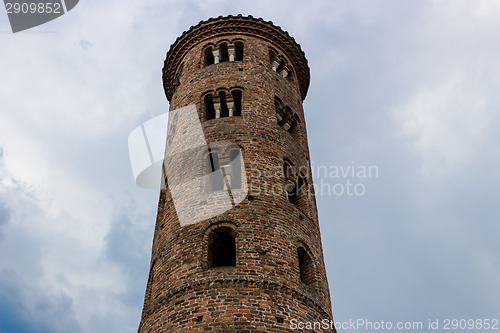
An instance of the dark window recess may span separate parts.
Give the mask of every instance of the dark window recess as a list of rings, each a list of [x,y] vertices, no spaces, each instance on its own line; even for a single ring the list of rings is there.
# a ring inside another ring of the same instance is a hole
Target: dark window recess
[[[311,287],[314,283],[314,267],[313,262],[311,258],[307,252],[303,247],[299,247],[297,251],[298,253],[300,277],[301,282]]]
[[[215,119],[215,112],[213,98],[211,94],[207,94],[204,98],[204,102],[206,118],[207,120],[211,119]]]
[[[209,47],[205,49],[204,54],[204,59],[205,66],[207,66],[213,64],[214,64],[214,59],[213,52],[211,47]]]
[[[220,117],[229,117],[229,112],[227,104],[226,93],[222,91],[220,92],[219,93],[219,97],[221,106],[221,110]]]
[[[277,56],[277,54],[274,50],[270,49],[269,52],[269,58],[271,64],[275,59]]]
[[[277,323],[284,323],[284,318],[280,317],[276,317]]]
[[[242,104],[242,94],[240,90],[233,90],[231,94],[232,94],[233,101],[234,103],[234,107],[233,116],[241,116],[242,109],[241,111]]]
[[[207,156],[207,169],[209,181],[209,192],[221,191],[224,187],[224,183],[222,173],[220,169],[218,155],[215,153],[209,153]]]
[[[236,257],[235,234],[233,230],[229,227],[219,227],[212,231],[209,236],[208,243],[208,259],[209,267],[215,267],[236,266]]]
[[[285,180],[289,180],[292,176],[292,163],[287,159],[284,160],[283,170],[285,178]]]
[[[228,47],[227,43],[223,43],[219,45],[220,55],[220,62],[224,62],[229,61],[229,58]]]
[[[235,47],[235,60],[238,61],[242,61],[243,59],[243,43],[241,42],[236,42],[234,43]]]

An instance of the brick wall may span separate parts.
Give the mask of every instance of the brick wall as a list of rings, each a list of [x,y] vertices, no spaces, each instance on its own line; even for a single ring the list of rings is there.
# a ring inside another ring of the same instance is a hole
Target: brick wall
[[[176,41],[169,52],[164,70],[165,87],[172,111],[195,103],[207,143],[223,142],[236,143],[241,149],[247,177],[248,196],[233,208],[215,217],[184,226],[179,223],[169,186],[161,190],[151,258],[151,267],[139,332],[281,332],[292,331],[289,326],[292,319],[303,321],[319,321],[332,318],[330,298],[323,257],[314,191],[306,191],[300,195],[300,200],[290,202],[284,189],[286,184],[282,161],[287,157],[296,168],[309,166],[309,154],[302,101],[307,91],[309,77],[303,73],[307,62],[298,44],[280,29],[269,22],[240,16],[207,20],[193,27]],[[241,116],[206,120],[203,96],[207,93],[236,87],[242,91]],[[209,267],[209,233],[220,226],[231,228],[235,234],[236,265],[227,267]],[[204,49],[208,46],[215,48],[222,41],[230,43],[235,40],[242,41],[244,46],[243,60],[204,65]],[[275,103],[276,96],[295,113],[298,120],[297,134],[293,135],[277,124]],[[279,53],[292,71],[291,77],[286,78],[271,69],[270,48]],[[206,156],[201,150],[198,154],[190,154],[185,163],[201,167]],[[310,259],[303,273],[310,276],[301,280],[298,252],[305,252]],[[201,207],[217,205],[217,193],[199,199]],[[312,185],[312,177],[307,168],[303,168],[306,183]],[[268,29],[287,41],[270,40]],[[185,193],[192,198],[200,193]]]

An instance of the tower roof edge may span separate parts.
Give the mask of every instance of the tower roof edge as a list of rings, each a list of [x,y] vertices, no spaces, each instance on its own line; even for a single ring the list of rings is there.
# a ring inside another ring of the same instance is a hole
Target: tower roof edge
[[[206,39],[231,33],[243,34],[258,37],[268,41],[281,48],[290,58],[295,68],[299,82],[301,97],[305,99],[309,85],[310,77],[310,71],[305,54],[301,47],[289,33],[285,31],[279,26],[273,24],[273,22],[251,16],[244,16],[240,14],[235,16],[231,15],[211,18],[200,22],[194,26],[192,26],[179,37],[174,42],[167,53],[162,73],[164,90],[167,98],[170,101],[174,92],[173,85],[176,72],[182,61],[184,54],[197,44]]]

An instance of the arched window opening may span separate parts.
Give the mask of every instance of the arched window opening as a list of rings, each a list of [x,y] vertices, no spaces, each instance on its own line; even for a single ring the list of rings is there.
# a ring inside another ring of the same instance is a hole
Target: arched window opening
[[[229,112],[227,103],[226,94],[224,91],[220,91],[219,94],[220,106],[221,108],[220,117],[229,117]]]
[[[215,111],[213,98],[212,94],[206,94],[204,98],[205,116],[207,120],[211,119],[215,119],[216,117]]]
[[[231,189],[241,189],[242,187],[241,169],[242,163],[242,158],[240,149],[232,149],[229,154],[230,159],[231,171],[231,178],[230,185]]]
[[[277,57],[277,52],[272,49],[269,49],[269,58],[271,64]]]
[[[309,286],[313,286],[315,281],[314,272],[314,265],[313,261],[307,251],[302,247],[300,247],[297,249],[299,265],[300,279],[302,283]]]
[[[234,43],[235,49],[235,60],[238,61],[243,61],[243,43],[241,42],[236,42]]]
[[[208,267],[217,267],[236,266],[236,254],[235,233],[233,229],[229,227],[220,227],[215,229],[209,234],[208,241]]]
[[[214,64],[214,58],[213,51],[212,47],[207,47],[204,52],[204,62],[205,66],[207,66],[213,64]]]
[[[224,62],[229,61],[229,58],[228,47],[227,43],[221,43],[219,47],[220,53],[220,62]]]
[[[208,192],[213,192],[220,191],[224,189],[224,182],[222,174],[220,170],[219,159],[217,153],[211,152],[207,154],[206,168],[208,176]]]
[[[233,100],[234,105],[233,116],[241,116],[241,111],[242,104],[241,106],[242,100],[242,94],[240,90],[233,90],[231,93]]]

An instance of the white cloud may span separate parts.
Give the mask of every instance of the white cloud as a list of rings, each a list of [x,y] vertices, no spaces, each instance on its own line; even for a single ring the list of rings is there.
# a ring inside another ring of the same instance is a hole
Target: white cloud
[[[458,276],[457,262],[477,268],[477,274],[462,275],[449,289],[443,288],[435,307],[443,306],[445,298],[464,296],[476,308],[496,310],[484,289],[498,290],[499,250],[493,240],[498,212],[492,202],[497,196],[499,155],[498,117],[500,68],[500,46],[496,44],[500,4],[490,1],[450,1],[409,3],[352,1],[278,2],[261,1],[241,3],[230,1],[82,1],[70,13],[31,32],[0,35],[2,41],[0,93],[0,164],[0,202],[8,213],[0,214],[0,270],[13,278],[0,280],[0,295],[12,286],[22,301],[19,306],[50,332],[126,332],[137,329],[146,279],[158,193],[136,188],[129,164],[126,137],[137,125],[168,110],[161,79],[164,56],[174,39],[199,20],[228,13],[249,13],[275,22],[291,33],[307,52],[313,79],[305,109],[313,160],[318,163],[380,162],[380,177],[370,185],[367,197],[349,201],[345,198],[319,197],[324,239],[335,237],[335,242],[324,242],[332,289],[337,297],[336,308],[341,315],[388,312],[425,313],[428,300],[405,304],[404,311],[396,306],[401,294],[432,297],[428,289],[444,279]],[[389,295],[372,303],[369,297],[381,295],[376,285],[390,280]],[[428,185],[437,179],[461,186],[447,188]],[[68,320],[51,324],[43,315],[52,318],[62,312]],[[381,264],[385,269],[368,282],[366,277]],[[419,271],[414,262],[432,268],[432,274]],[[356,259],[358,276],[346,269]],[[422,254],[413,250],[423,243],[429,247]],[[439,259],[451,263],[445,269],[436,264]],[[45,313],[36,307],[46,298]],[[463,182],[472,172],[475,183]],[[463,293],[465,289],[477,292],[475,297]],[[402,284],[393,276],[410,279]],[[477,172],[473,168],[489,162]],[[414,167],[423,172],[415,177]],[[360,289],[369,294],[359,296]]]

